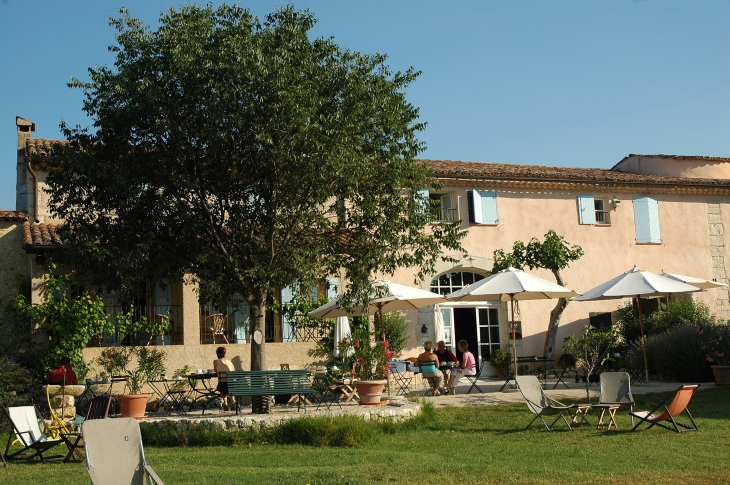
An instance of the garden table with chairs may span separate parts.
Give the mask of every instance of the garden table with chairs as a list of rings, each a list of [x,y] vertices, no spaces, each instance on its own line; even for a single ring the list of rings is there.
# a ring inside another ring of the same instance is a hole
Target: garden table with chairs
[[[518,375],[543,375],[542,381],[542,385],[545,389],[549,389],[547,364],[555,361],[549,358],[534,356],[522,356],[517,358]],[[514,362],[511,358],[509,365],[509,371],[504,383],[500,389],[501,392],[508,385],[511,389],[515,388],[511,381],[514,381],[515,373]],[[567,390],[569,386],[563,380],[565,369],[552,368],[549,372],[553,373],[557,379],[552,389],[556,389],[561,382]]]

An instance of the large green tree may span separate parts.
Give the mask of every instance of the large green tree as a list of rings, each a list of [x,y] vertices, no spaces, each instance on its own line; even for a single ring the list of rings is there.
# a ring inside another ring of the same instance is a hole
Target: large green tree
[[[492,274],[511,266],[522,270],[526,266],[530,269],[543,268],[551,271],[559,285],[566,286],[560,270],[568,267],[571,262],[580,258],[584,253],[580,246],[570,244],[553,230],[549,230],[545,235],[543,242],[534,237],[526,244],[521,241],[514,242],[512,253],[506,253],[500,249],[494,251],[493,257],[494,261]],[[544,357],[551,359],[554,353],[557,333],[562,315],[569,302],[568,298],[559,298],[551,313],[544,344]]]
[[[110,22],[117,30],[114,66],[89,68],[89,81],[72,80],[71,86],[85,91],[83,110],[94,121],[91,128],[61,126],[69,143],[56,149],[49,178],[51,209],[66,222],[66,258],[76,266],[78,273],[123,293],[134,289],[134,279],[191,276],[205,284],[206,297],[224,298],[237,292],[247,296],[251,311],[251,332],[264,330],[264,314],[276,287],[312,282],[327,275],[344,275],[353,300],[366,300],[373,272],[392,274],[398,267],[416,267],[417,279],[431,273],[444,252],[460,250],[461,233],[458,224],[429,225],[433,211],[423,209],[430,203],[418,190],[434,183],[429,168],[415,158],[425,145],[416,136],[424,127],[415,108],[405,99],[405,89],[419,74],[413,70],[391,73],[382,54],[366,55],[340,47],[330,38],[309,38],[316,20],[310,12],[287,7],[275,10],[261,21],[241,7],[188,6],[161,14],[159,27],[154,31],[121,9],[121,17]],[[251,369],[264,368],[264,343],[252,343]]]

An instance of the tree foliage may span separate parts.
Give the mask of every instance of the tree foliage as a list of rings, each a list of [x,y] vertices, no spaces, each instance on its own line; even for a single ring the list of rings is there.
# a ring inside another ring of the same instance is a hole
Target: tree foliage
[[[71,86],[84,90],[84,111],[94,121],[91,128],[61,126],[69,142],[56,150],[48,179],[52,212],[66,221],[67,258],[85,276],[123,293],[133,287],[135,278],[191,277],[206,282],[206,298],[225,299],[237,291],[248,299],[252,315],[251,331],[263,330],[264,312],[276,288],[294,284],[306,286],[324,276],[344,274],[351,298],[367,301],[372,273],[392,274],[399,267],[416,267],[417,279],[431,273],[445,250],[461,250],[459,223],[429,226],[433,213],[421,209],[429,202],[417,190],[435,183],[428,167],[414,158],[425,147],[416,134],[424,128],[416,108],[406,101],[404,90],[418,75],[417,71],[390,72],[384,54],[365,55],[338,46],[331,38],[309,39],[316,20],[309,11],[297,11],[292,7],[277,9],[260,21],[240,6],[187,6],[161,15],[158,29],[152,30],[124,11],[110,24],[117,29],[114,66],[89,69],[90,81],[73,80]],[[262,369],[263,348],[252,344],[252,369]]]
[[[493,274],[509,267],[520,269],[526,267],[530,269],[543,268],[551,271],[559,285],[566,286],[560,270],[568,267],[571,262],[579,259],[584,253],[580,246],[570,244],[553,230],[549,230],[545,235],[543,241],[533,238],[526,244],[521,241],[514,242],[512,253],[506,253],[501,249],[495,250],[493,256],[494,263],[491,272]],[[554,353],[558,327],[563,312],[567,306],[569,300],[565,298],[560,298],[551,313],[544,346],[544,356],[550,358]]]
[[[569,335],[564,339],[563,347],[563,351],[568,354],[572,355],[581,366],[586,378],[585,386],[587,399],[590,403],[590,397],[589,388],[591,375],[596,368],[612,358],[609,351],[620,340],[620,335],[614,326],[604,331],[599,330],[590,325],[585,325],[581,336]]]

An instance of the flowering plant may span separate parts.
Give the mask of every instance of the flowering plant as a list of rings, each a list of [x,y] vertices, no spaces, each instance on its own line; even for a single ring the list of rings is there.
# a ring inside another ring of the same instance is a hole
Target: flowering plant
[[[357,375],[362,380],[382,379],[387,377],[390,371],[389,361],[395,356],[396,352],[390,350],[388,341],[377,340],[378,334],[372,333],[365,330],[355,331],[351,338],[345,338],[338,342],[338,348],[343,359],[344,365],[352,370],[353,375]]]
[[[713,365],[728,365],[730,353],[730,340],[726,339],[725,335],[728,329],[728,325],[713,325],[704,327],[698,326],[696,330],[699,335],[703,335],[706,330],[705,343],[700,348],[708,353],[706,355],[706,360]]]

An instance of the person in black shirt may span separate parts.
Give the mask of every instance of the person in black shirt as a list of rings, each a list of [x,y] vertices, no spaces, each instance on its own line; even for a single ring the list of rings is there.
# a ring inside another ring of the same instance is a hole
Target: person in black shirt
[[[439,341],[437,344],[437,348],[435,353],[439,361],[442,365],[447,362],[453,362],[456,366],[458,363],[458,361],[454,354],[449,350],[447,349],[444,341]],[[443,377],[443,382],[448,383],[450,378],[451,372],[451,368],[445,368],[441,370]]]

